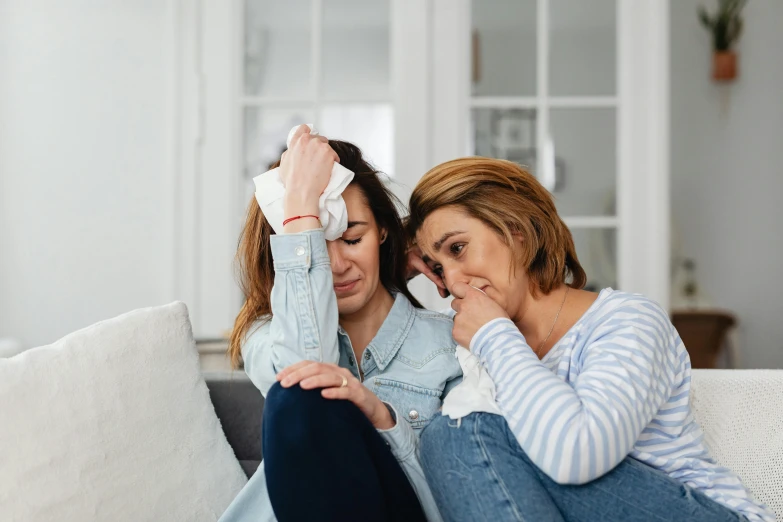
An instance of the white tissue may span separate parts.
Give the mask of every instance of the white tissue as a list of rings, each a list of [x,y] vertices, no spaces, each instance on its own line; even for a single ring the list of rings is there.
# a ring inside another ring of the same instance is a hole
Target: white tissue
[[[467,349],[461,346],[457,346],[455,354],[463,371],[463,381],[448,393],[442,405],[442,414],[448,416],[452,419],[460,419],[471,413],[478,412],[484,412],[503,415],[495,402],[495,387],[494,383],[479,359]]]
[[[324,192],[319,199],[319,215],[327,240],[334,240],[340,238],[347,228],[347,213],[345,203],[341,195],[353,178],[354,173],[335,161],[330,180]],[[283,232],[283,221],[290,216],[284,216],[283,201],[285,189],[280,177],[279,167],[257,176],[253,179],[256,188],[255,197],[263,213],[275,232],[279,234]],[[290,141],[298,126],[295,126],[289,133],[285,144],[290,148]],[[318,135],[312,124],[307,124],[311,131],[310,135]]]

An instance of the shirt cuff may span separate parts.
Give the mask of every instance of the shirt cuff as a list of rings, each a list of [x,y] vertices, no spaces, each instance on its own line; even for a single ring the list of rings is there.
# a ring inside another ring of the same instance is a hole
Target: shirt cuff
[[[384,402],[396,424],[391,428],[383,430],[379,429],[378,432],[383,438],[398,461],[402,461],[408,458],[415,453],[416,447],[416,436],[411,426],[398,415],[395,409],[391,404]]]
[[[480,358],[487,345],[487,341],[495,337],[498,333],[515,332],[519,331],[513,321],[507,318],[496,318],[483,325],[474,335],[471,339],[470,343],[469,350]]]
[[[329,264],[329,258],[323,229],[315,229],[293,234],[276,234],[271,236],[270,241],[275,270],[287,270],[299,268],[308,268],[324,264]]]

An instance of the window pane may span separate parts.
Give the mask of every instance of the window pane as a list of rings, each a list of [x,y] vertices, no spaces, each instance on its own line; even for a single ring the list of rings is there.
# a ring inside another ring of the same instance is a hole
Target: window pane
[[[251,96],[270,96],[301,97],[311,94],[311,0],[288,0],[284,2],[273,0],[245,0],[244,33],[244,76],[245,94]]]
[[[361,149],[364,157],[381,171],[390,176],[394,176],[394,126],[393,109],[390,104],[330,104],[323,107],[320,112],[319,123],[319,132],[330,139],[339,139],[351,142]]]
[[[472,43],[473,60],[472,73],[474,96],[534,96],[536,92],[536,22],[536,0],[473,0],[472,5],[472,24],[473,28]]]
[[[559,96],[581,96],[614,95],[616,91],[616,0],[550,0],[550,95]]]
[[[584,229],[571,229],[579,261],[587,275],[587,290],[597,291],[610,286],[617,290],[617,261],[616,230],[612,228],[584,228]]]
[[[290,130],[293,126],[313,122],[313,111],[309,108],[278,108],[272,109],[251,107],[244,110],[244,178],[249,180],[269,169],[270,165],[279,159],[286,146],[285,141]]]
[[[557,183],[552,191],[560,214],[566,216],[613,216],[616,212],[616,122],[615,109],[599,108],[588,109],[564,108],[550,110],[550,121],[557,176]]]
[[[344,98],[353,96],[385,98],[390,96],[390,9],[389,0],[328,0],[323,3],[323,39],[322,88],[323,96],[327,98]]]
[[[471,132],[472,146],[473,153],[479,156],[490,157],[509,160],[527,166],[531,172],[535,170],[536,162],[536,109],[486,109],[482,108],[472,110]]]

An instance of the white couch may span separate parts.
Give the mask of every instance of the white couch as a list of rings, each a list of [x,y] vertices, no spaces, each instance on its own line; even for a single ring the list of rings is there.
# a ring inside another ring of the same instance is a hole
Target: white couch
[[[74,333],[49,346],[40,347],[8,359],[0,359],[0,521],[38,522],[90,520],[135,521],[140,520],[215,521],[246,481],[244,470],[253,473],[261,458],[260,431],[263,400],[259,392],[241,372],[208,377],[209,393],[203,381],[185,305],[179,303],[135,311]],[[783,519],[783,370],[694,370],[692,403],[696,417],[704,430],[707,443],[718,462],[736,471],[757,499],[765,503]]]
[[[705,440],[716,460],[736,472],[757,499],[768,505],[779,517],[783,519],[783,370],[694,370],[692,378],[692,405],[696,419],[705,433]]]

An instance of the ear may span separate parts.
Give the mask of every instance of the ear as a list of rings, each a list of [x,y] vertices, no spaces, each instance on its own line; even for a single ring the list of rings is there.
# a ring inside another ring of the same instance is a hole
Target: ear
[[[386,229],[381,228],[380,231],[380,244],[383,244],[386,240],[388,235]]]

